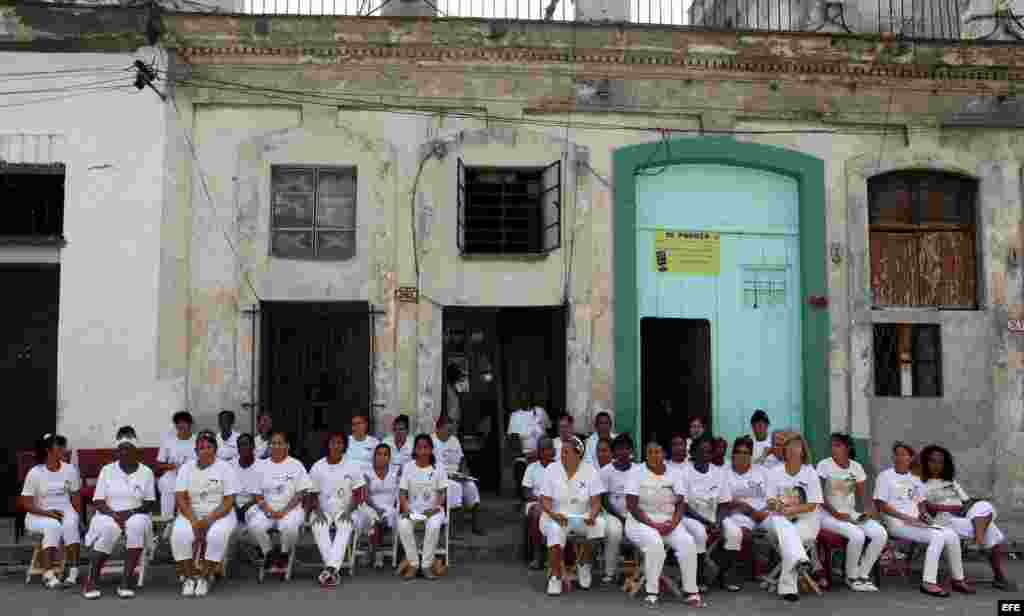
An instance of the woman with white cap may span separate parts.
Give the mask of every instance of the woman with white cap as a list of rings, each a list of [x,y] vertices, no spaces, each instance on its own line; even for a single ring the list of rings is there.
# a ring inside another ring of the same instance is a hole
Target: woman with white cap
[[[258,465],[260,477],[260,493],[255,496],[255,505],[248,511],[246,521],[250,533],[260,548],[262,561],[271,556],[273,544],[269,535],[269,530],[276,529],[280,532],[280,552],[277,556],[278,566],[286,562],[291,549],[297,542],[305,517],[304,501],[306,493],[313,487],[306,469],[300,461],[290,456],[290,445],[287,434],[276,431],[271,439],[271,457]]]
[[[217,458],[217,437],[212,431],[203,431],[196,436],[196,460],[184,464],[178,471],[176,491],[178,514],[171,533],[171,547],[179,578],[183,583],[181,595],[202,597],[207,595],[214,570],[223,561],[231,535],[237,524],[234,508],[234,499],[239,490],[236,475],[229,463]]]
[[[118,541],[125,535],[127,555],[121,583],[116,594],[123,599],[136,596],[130,582],[144,551],[145,542],[152,531],[151,514],[156,504],[155,478],[151,469],[140,463],[140,454],[134,429],[127,425],[118,431],[116,441],[117,460],[101,468],[92,502],[97,513],[92,517],[85,540],[85,545],[92,548],[97,554],[83,589],[83,596],[87,599],[97,599],[102,595],[97,585],[103,567]]]
[[[67,566],[67,576],[64,582],[65,586],[72,586],[77,583],[80,548],[80,535],[79,522],[82,510],[80,474],[75,466],[63,460],[66,455],[67,439],[61,435],[47,434],[38,441],[36,449],[37,465],[28,472],[18,503],[20,509],[26,512],[25,527],[28,531],[42,535],[42,546],[50,566],[43,576],[43,583],[47,588],[54,589],[61,585],[58,575],[59,569],[58,549],[63,542]]]
[[[594,540],[605,536],[606,519],[601,514],[601,496],[604,492],[603,484],[593,464],[583,462],[584,444],[578,437],[563,442],[560,463],[552,463],[545,471],[540,493],[542,510],[540,525],[548,547],[551,572],[547,591],[549,595],[559,595],[562,591],[563,565],[563,550],[570,534],[582,535],[588,540]],[[592,585],[592,552],[590,544],[583,544],[578,551],[577,568],[580,587],[587,589]]]
[[[435,552],[441,529],[446,520],[445,513],[446,491],[449,485],[444,466],[435,459],[432,438],[424,433],[414,439],[414,459],[402,469],[399,486],[400,518],[398,522],[398,532],[406,559],[398,566],[398,574],[409,581],[421,573],[426,579],[435,580],[443,571],[441,566],[434,562]],[[415,522],[424,523],[424,537],[421,553],[417,548],[414,534]]]

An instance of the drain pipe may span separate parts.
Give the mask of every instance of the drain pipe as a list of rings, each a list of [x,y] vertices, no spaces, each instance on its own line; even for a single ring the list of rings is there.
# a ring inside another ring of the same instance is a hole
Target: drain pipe
[[[256,346],[256,317],[259,312],[258,305],[254,304],[245,310],[242,312],[250,318],[251,327],[250,369],[250,393],[249,402],[242,405],[248,409],[250,414],[250,434],[255,436],[256,432],[256,415],[255,380]]]

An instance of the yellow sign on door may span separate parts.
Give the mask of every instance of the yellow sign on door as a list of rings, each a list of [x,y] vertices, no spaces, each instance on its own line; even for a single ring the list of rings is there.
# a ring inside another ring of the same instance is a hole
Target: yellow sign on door
[[[656,231],[654,253],[654,271],[661,273],[676,273],[707,276],[718,276],[720,272],[720,235],[716,233],[685,231]]]

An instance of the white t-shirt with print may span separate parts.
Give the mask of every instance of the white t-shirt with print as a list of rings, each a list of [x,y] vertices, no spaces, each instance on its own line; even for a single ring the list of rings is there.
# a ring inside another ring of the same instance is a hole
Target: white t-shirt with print
[[[222,460],[215,460],[214,463],[204,469],[200,469],[197,461],[189,461],[177,471],[175,492],[186,492],[189,496],[192,509],[195,514],[200,517],[206,517],[221,506],[225,497],[235,495],[239,492],[237,476],[229,463]]]
[[[36,507],[46,510],[64,510],[72,507],[71,496],[81,490],[81,480],[79,471],[74,465],[62,461],[59,470],[55,472],[49,471],[44,463],[31,468],[26,477],[21,495],[34,498]]]
[[[309,474],[312,485],[311,492],[318,494],[318,501],[320,509],[329,515],[333,515],[346,511],[353,499],[354,492],[366,485],[364,467],[360,464],[353,462],[341,462],[337,464],[330,464],[326,458],[322,458],[314,464]]]
[[[390,466],[383,480],[373,471],[369,474],[368,497],[370,501],[375,507],[389,509],[393,509],[397,507],[397,499],[399,487],[399,478],[400,470]]]
[[[551,509],[555,512],[567,515],[589,515],[591,508],[591,499],[604,493],[604,487],[596,469],[592,465],[581,462],[578,467],[575,476],[570,480],[563,464],[556,462],[548,466],[545,470],[540,492],[541,496],[551,498],[553,502]]]
[[[238,439],[240,435],[237,431],[232,431],[226,439],[222,437],[221,432],[217,431],[216,436],[218,445],[217,454],[217,458],[230,462],[238,457]]]
[[[672,519],[679,499],[683,496],[682,492],[683,488],[679,473],[667,471],[661,475],[657,475],[645,465],[634,465],[637,471],[630,474],[625,489],[627,495],[638,497],[638,508],[655,523],[663,523]]]
[[[414,439],[407,437],[402,447],[398,449],[394,435],[390,435],[382,441],[391,448],[390,466],[400,473],[401,469],[413,459],[413,441]]]
[[[247,468],[242,468],[239,459],[235,458],[230,464],[235,472],[238,483],[238,492],[235,499],[235,506],[239,508],[244,507],[254,501],[256,495],[261,494],[261,475],[258,466],[265,462],[257,459]]]
[[[262,462],[258,468],[260,476],[260,493],[272,510],[278,511],[283,510],[297,493],[309,491],[312,487],[312,483],[304,466],[298,459],[288,457],[278,464],[269,459]]]
[[[178,438],[177,434],[171,434],[162,440],[157,459],[159,463],[174,464],[180,467],[187,463],[196,459],[196,435],[194,434],[188,439],[183,440]]]
[[[825,492],[828,496],[829,503],[836,512],[849,515],[856,514],[856,484],[866,481],[866,474],[862,466],[856,460],[849,460],[848,468],[842,468],[830,457],[819,462],[816,469],[818,474],[824,482]]]
[[[718,505],[732,501],[729,483],[726,478],[726,468],[708,465],[707,472],[701,473],[692,464],[676,476],[680,484],[679,491],[684,496],[688,508],[713,523],[717,520]]]
[[[742,502],[750,506],[756,511],[763,511],[767,506],[767,481],[763,471],[755,466],[751,466],[745,474],[740,475],[731,467],[724,472],[733,500]]]
[[[902,474],[897,473],[894,468],[889,468],[879,474],[876,481],[874,500],[882,501],[895,509],[902,514],[917,518],[919,514],[918,506],[924,497],[924,487],[919,479],[909,472]],[[886,516],[888,522],[902,522],[890,516]]]
[[[934,478],[923,483],[924,497],[931,504],[943,506],[961,506],[970,499],[958,482]],[[937,524],[948,525],[955,514],[948,512],[940,512],[935,516]]]
[[[690,462],[686,460],[682,462],[674,462],[670,459],[665,460],[665,465],[669,472],[676,473],[682,472],[688,467],[692,466]]]
[[[399,483],[399,490],[407,492],[408,506],[414,513],[421,513],[433,509],[437,504],[437,492],[447,489],[448,477],[443,467],[429,466],[421,469],[413,460],[403,468]]]
[[[350,436],[348,440],[348,447],[344,459],[345,462],[358,464],[369,472],[373,467],[373,458],[375,449],[380,442],[377,438],[367,435],[361,442]]]
[[[529,489],[531,496],[537,496],[542,483],[546,467],[542,465],[540,461],[536,461],[528,465],[524,473],[522,483],[522,487]]]
[[[823,497],[820,478],[813,467],[809,465],[803,465],[796,475],[790,475],[783,464],[773,468],[766,473],[768,498],[774,498],[782,500],[784,504],[791,505],[800,504],[801,500],[798,490],[802,490],[806,497],[805,504],[812,504],[822,505]],[[801,518],[817,515],[816,510],[797,516]]]
[[[464,456],[460,441],[456,436],[452,435],[445,441],[441,441],[435,433],[431,437],[433,441],[435,459],[444,466],[445,471],[449,475],[458,471]]]
[[[118,461],[105,465],[101,470],[96,484],[93,500],[97,501],[101,500],[105,501],[108,507],[115,512],[134,510],[142,507],[145,501],[156,501],[155,484],[155,478],[153,472],[148,466],[140,464],[132,474],[125,473]]]
[[[642,466],[637,464],[631,464],[627,470],[621,471],[616,468],[614,462],[606,466],[599,471],[605,492],[608,498],[608,503],[613,513],[621,517],[627,516],[628,510],[626,502],[626,488],[631,476],[641,471]]]

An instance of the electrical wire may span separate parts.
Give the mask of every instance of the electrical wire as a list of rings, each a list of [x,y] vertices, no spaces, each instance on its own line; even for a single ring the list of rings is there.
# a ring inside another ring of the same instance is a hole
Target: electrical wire
[[[10,108],[30,106],[40,104],[40,105],[52,102],[66,100],[92,94],[107,92],[128,92],[130,86],[109,86],[107,87],[101,87],[93,89],[88,89],[64,95],[48,97],[11,103],[0,103],[0,108]]]
[[[48,88],[23,90],[5,91],[0,91],[0,96],[15,96],[41,94],[47,94],[71,92],[78,91],[100,86],[108,86],[122,81],[124,86],[130,86],[131,84],[126,82],[125,78],[112,79]]]
[[[61,70],[36,71],[22,72],[0,72],[0,82],[30,79],[51,79],[95,77],[106,74],[121,72],[129,72],[133,70],[133,67],[94,67],[92,68],[85,68]]]

